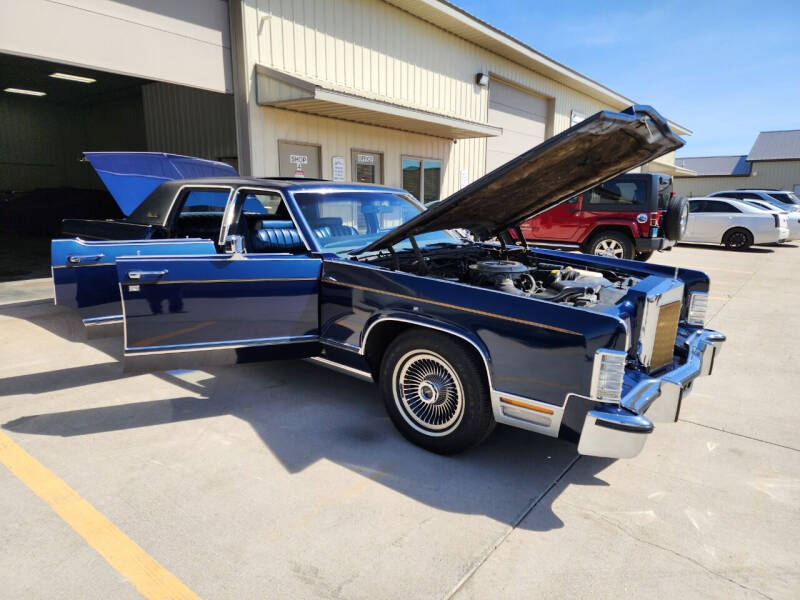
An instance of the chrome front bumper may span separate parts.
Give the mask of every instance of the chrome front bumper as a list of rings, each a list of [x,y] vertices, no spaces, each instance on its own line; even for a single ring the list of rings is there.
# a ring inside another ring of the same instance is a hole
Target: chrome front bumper
[[[682,401],[690,392],[693,382],[697,377],[711,374],[725,336],[713,330],[701,330],[690,335],[684,342],[687,353],[686,362],[659,377],[643,379],[624,395],[619,405],[599,405],[587,413],[578,445],[578,453],[585,455],[615,458],[631,458],[641,453],[648,434],[654,430],[654,422],[677,422]]]

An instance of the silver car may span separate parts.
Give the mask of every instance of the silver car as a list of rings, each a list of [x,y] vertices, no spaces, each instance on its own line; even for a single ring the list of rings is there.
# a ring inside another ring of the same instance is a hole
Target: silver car
[[[764,189],[739,189],[735,190],[731,190],[715,192],[709,195],[709,197],[722,197],[743,200],[757,200],[766,202],[782,210],[789,212],[795,212],[800,211],[800,199],[797,195],[790,191],[784,191]]]
[[[754,244],[766,244],[786,241],[789,236],[786,215],[769,213],[742,201],[727,198],[704,197],[689,199],[689,214],[687,227],[681,242],[722,244],[730,249],[743,250]]]
[[[747,200],[746,203],[758,208],[762,209],[769,213],[786,216],[787,220],[787,226],[789,230],[789,235],[786,241],[792,241],[800,239],[800,212],[796,211],[788,212],[780,209],[773,205],[763,201],[751,200]]]

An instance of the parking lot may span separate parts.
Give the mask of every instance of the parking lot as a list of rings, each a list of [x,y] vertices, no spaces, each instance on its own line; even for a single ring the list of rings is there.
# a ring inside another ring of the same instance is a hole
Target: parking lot
[[[711,378],[698,380],[675,425],[659,425],[639,458],[618,461],[578,456],[572,444],[501,426],[479,449],[451,458],[430,454],[404,441],[385,415],[376,387],[301,361],[241,365],[231,368],[127,374],[121,370],[121,338],[88,339],[76,314],[51,305],[48,281],[0,283],[0,474],[0,596],[10,598],[134,598],[139,597],[266,598],[481,598],[561,597],[792,598],[800,597],[800,418],[797,410],[800,355],[800,243],[736,253],[712,247],[679,247],[652,260],[707,270],[712,279],[711,327],[729,335]]]

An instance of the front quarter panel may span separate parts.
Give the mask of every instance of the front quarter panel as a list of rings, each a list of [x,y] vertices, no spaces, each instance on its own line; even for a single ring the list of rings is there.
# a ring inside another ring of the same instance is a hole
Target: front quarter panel
[[[619,318],[590,311],[447,281],[395,271],[346,260],[327,260],[323,265],[321,292],[321,336],[324,340],[355,349],[362,348],[364,333],[372,322],[386,316],[404,316],[407,320],[440,325],[446,329],[463,333],[487,352],[490,384],[496,390],[563,407],[567,393],[588,393],[595,350],[601,347],[625,349],[625,327]]]

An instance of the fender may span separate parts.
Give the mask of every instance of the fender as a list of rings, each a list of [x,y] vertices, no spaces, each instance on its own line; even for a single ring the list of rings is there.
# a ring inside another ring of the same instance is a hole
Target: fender
[[[629,232],[632,238],[642,237],[629,219],[619,219],[607,219],[594,223],[592,228],[581,238],[579,243],[583,244],[593,236],[598,230],[609,227],[622,228]]]
[[[402,322],[443,332],[460,338],[470,344],[477,350],[483,361],[489,385],[493,390],[492,380],[491,357],[487,349],[480,338],[473,333],[463,328],[449,324],[445,324],[423,316],[411,313],[394,312],[386,314],[376,313],[367,322],[361,337],[359,355],[365,355],[369,335],[377,324],[388,321]]]

